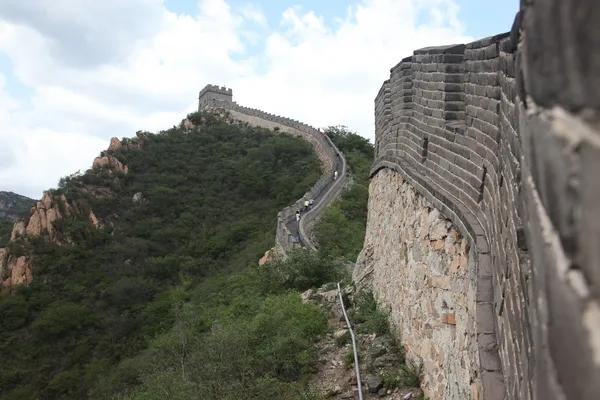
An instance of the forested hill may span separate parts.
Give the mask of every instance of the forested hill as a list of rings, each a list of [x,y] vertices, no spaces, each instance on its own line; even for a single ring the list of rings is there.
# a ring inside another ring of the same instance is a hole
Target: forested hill
[[[0,221],[14,221],[28,212],[31,207],[35,204],[35,200],[12,192],[0,191]]]
[[[219,313],[220,299],[242,288],[232,289],[227,280],[252,264],[273,244],[276,216],[279,210],[296,200],[319,179],[320,165],[310,144],[298,138],[222,119],[212,114],[196,113],[188,116],[194,127],[181,125],[155,135],[147,134],[135,146],[128,140],[113,153],[127,168],[127,173],[92,168],[80,177],[61,179],[59,187],[51,191],[53,198],[62,196],[71,204],[79,204],[79,209],[92,210],[98,220],[97,229],[90,223],[86,213],[76,213],[54,222],[54,237],[64,239],[51,241],[43,236],[23,238],[9,246],[12,253],[31,255],[33,281],[0,298],[0,399],[93,399],[126,398],[147,399],[200,397],[161,397],[160,393],[189,393],[185,372],[174,371],[180,389],[168,381],[170,361],[152,359],[155,355],[148,347],[163,349],[174,357],[186,357],[185,340],[177,336],[181,325],[190,322],[193,326],[186,331],[192,341],[204,332],[215,332],[217,322],[225,323],[233,312]],[[281,298],[246,304],[236,313],[264,313],[266,318],[276,318],[279,312],[298,337],[291,345],[281,342],[286,354],[298,354],[295,365],[289,360],[247,366],[254,374],[247,372],[229,388],[204,387],[205,398],[218,393],[224,398],[236,398],[238,390],[247,393],[248,398],[266,398],[261,392],[278,373],[280,380],[294,380],[302,364],[304,342],[324,328],[321,315],[295,298]],[[261,329],[285,332],[286,327],[275,320],[264,322]],[[227,371],[214,370],[210,376],[228,379]],[[207,305],[191,311],[186,305],[192,297],[196,304]],[[234,338],[223,336],[219,340],[221,346]],[[262,360],[266,354],[253,356],[254,363]],[[165,365],[162,370],[147,370],[156,365]],[[152,384],[161,384],[159,391],[153,393]],[[303,321],[300,328],[293,324],[296,319]],[[209,348],[202,356],[212,356]]]

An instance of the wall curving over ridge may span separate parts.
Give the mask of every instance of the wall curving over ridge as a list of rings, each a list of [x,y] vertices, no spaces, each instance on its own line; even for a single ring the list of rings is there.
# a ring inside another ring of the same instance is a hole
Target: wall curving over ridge
[[[472,399],[596,399],[600,390],[600,283],[600,109],[600,6],[596,0],[544,0],[536,2],[522,2],[521,13],[523,23],[520,36],[506,33],[470,43],[417,50],[392,68],[375,99],[376,158],[372,173],[373,179],[385,169],[395,171],[453,223],[468,241],[475,261],[468,272],[476,293],[474,304],[469,304],[477,350],[471,371]]]
[[[317,250],[312,240],[312,230],[316,220],[324,208],[339,197],[349,178],[345,158],[333,143],[330,138],[312,126],[287,118],[268,113],[255,109],[241,106],[232,100],[232,90],[214,85],[208,85],[200,92],[199,101],[199,110],[206,108],[220,109],[227,110],[231,116],[240,121],[278,131],[296,135],[311,143],[322,165],[323,174],[317,183],[296,202],[280,211],[277,216],[276,239],[276,249],[285,257],[289,251],[298,248],[306,248],[310,250]],[[314,207],[302,217],[299,226],[295,226],[295,211],[302,207],[305,199],[315,199]],[[301,241],[297,241],[296,234],[288,228],[292,225],[296,227],[297,232]],[[338,171],[338,178],[334,182],[333,177],[334,168]]]

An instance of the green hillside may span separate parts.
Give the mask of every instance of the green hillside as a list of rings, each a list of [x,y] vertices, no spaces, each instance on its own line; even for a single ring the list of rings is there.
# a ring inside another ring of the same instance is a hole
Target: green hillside
[[[317,240],[321,257],[342,257],[349,261],[354,262],[363,246],[366,229],[370,171],[374,156],[374,145],[366,139],[342,126],[332,126],[327,129],[328,134],[339,150],[343,152],[352,175],[352,183],[346,187],[340,199],[334,203],[324,211],[315,230],[315,236]]]
[[[12,232],[13,223],[10,221],[0,221],[0,248],[6,246],[10,238],[11,230]]]
[[[326,321],[320,310],[301,304],[298,294],[278,283],[265,290],[268,277],[251,265],[273,244],[277,211],[299,198],[320,177],[319,163],[309,144],[300,139],[241,124],[231,125],[209,114],[193,114],[188,117],[201,127],[189,132],[177,127],[147,138],[141,150],[131,147],[118,150],[115,155],[130,168],[127,174],[88,171],[82,179],[63,179],[55,191],[92,209],[102,224],[101,230],[92,228],[86,218],[64,219],[54,227],[75,240],[75,244],[60,246],[33,239],[20,250],[34,252],[33,283],[0,300],[0,399],[95,399],[124,398],[147,399],[232,399],[244,392],[247,399],[284,399],[297,393],[296,385],[309,364],[312,340],[326,328]],[[135,193],[141,193],[142,201],[132,202]]]

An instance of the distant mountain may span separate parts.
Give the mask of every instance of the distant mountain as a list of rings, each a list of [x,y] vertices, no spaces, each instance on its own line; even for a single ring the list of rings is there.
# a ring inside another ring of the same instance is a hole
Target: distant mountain
[[[0,191],[0,221],[9,221],[13,222],[27,214],[31,207],[35,204],[36,200],[12,192]]]

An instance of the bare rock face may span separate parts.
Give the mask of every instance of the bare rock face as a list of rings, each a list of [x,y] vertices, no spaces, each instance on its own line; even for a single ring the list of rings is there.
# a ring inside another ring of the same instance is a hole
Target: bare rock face
[[[42,200],[38,201],[32,209],[29,221],[26,227],[25,233],[29,236],[38,236],[44,233],[49,235],[51,240],[55,240],[55,232],[53,226],[53,222],[63,217],[59,209],[58,202],[60,199],[53,199],[51,195],[47,192],[44,192]],[[65,197],[64,204],[68,204]]]
[[[132,198],[132,202],[133,204],[137,204],[143,201],[143,194],[142,192],[138,192],[134,194]]]
[[[0,295],[10,294],[12,284],[13,285],[18,285],[30,283],[32,280],[32,275],[31,264],[29,260],[26,256],[15,257],[8,254],[8,249],[0,249]]]
[[[12,229],[10,241],[14,241],[17,237],[22,236],[25,234],[26,230],[26,226],[24,221],[18,221],[13,225],[13,229]]]
[[[91,225],[96,228],[101,228],[100,222],[93,211],[88,209],[75,201],[69,202],[64,194],[54,196],[47,190],[31,209],[29,219],[25,221],[17,221],[13,226],[10,242],[18,241],[25,244],[29,243],[29,238],[41,236],[55,244],[72,244],[72,239],[59,234],[53,226],[56,221],[66,217],[73,217],[77,215],[86,215]],[[31,260],[29,255],[23,255],[11,254],[10,246],[6,248],[0,248],[0,295],[9,294],[13,285],[27,284],[32,281],[32,275]],[[112,137],[108,150],[94,160],[92,169],[97,171],[104,169],[111,171],[127,173],[129,169],[114,156],[112,152],[124,146],[118,138]],[[106,191],[101,187],[95,188],[90,189],[97,197]],[[144,138],[144,134],[138,134],[138,138]]]
[[[26,283],[30,283],[32,280],[31,266],[26,256],[22,256],[17,258],[16,262],[11,272],[11,284],[17,285]]]
[[[88,216],[88,218],[91,224],[96,228],[100,227],[99,226],[99,222],[93,211],[90,210]]]
[[[114,137],[112,138],[111,138],[108,150],[110,151],[114,151],[119,149],[122,147],[122,143],[121,142],[118,138]]]
[[[110,154],[105,155],[100,157],[96,157],[93,162],[92,169],[98,171],[96,170],[106,169],[117,172],[121,172],[126,173],[128,172],[128,167],[119,161],[117,158]]]
[[[270,256],[271,250],[267,250],[264,255],[264,256],[260,258],[258,262],[259,266],[264,264],[269,261],[270,261]]]
[[[69,203],[64,195],[53,196],[48,192],[44,192],[43,197],[31,208],[29,222],[18,221],[13,225],[10,242],[20,241],[27,243],[29,238],[43,236],[51,242],[59,245],[72,243],[71,238],[66,238],[58,233],[53,226],[55,221],[82,213],[84,208],[74,202]],[[12,285],[17,285],[30,283],[32,279],[32,270],[29,256],[16,256],[7,248],[0,248],[0,294],[4,295],[10,293]],[[91,225],[98,229],[100,223],[91,209],[87,214]]]

